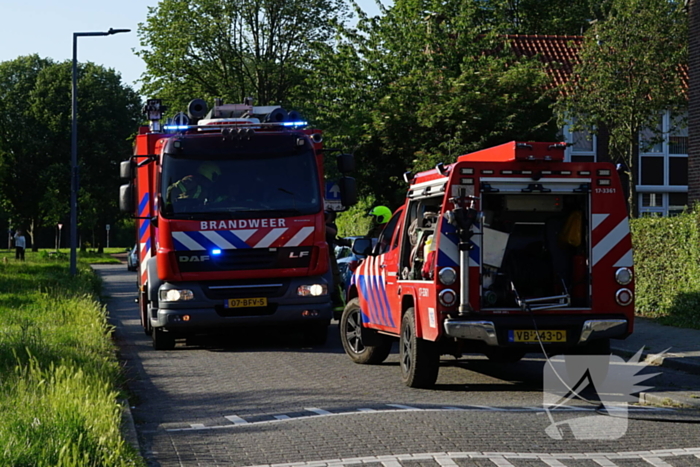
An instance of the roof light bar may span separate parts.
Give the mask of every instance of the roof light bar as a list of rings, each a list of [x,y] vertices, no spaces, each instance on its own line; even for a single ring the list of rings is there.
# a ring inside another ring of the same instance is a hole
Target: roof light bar
[[[190,129],[190,125],[164,125],[163,128],[164,131],[182,131]]]

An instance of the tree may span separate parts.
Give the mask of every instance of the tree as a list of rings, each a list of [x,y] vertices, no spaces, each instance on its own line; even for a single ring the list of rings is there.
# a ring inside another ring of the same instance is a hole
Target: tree
[[[533,34],[548,35],[581,35],[590,27],[590,20],[596,19],[598,0],[492,0],[479,3],[484,24],[492,24],[501,34],[520,34],[529,35]]]
[[[156,7],[150,8],[146,23],[138,25],[142,49],[136,53],[146,62],[147,71],[143,78],[145,93],[163,98],[169,105],[184,108],[189,100],[196,97],[205,99],[222,98],[228,102],[242,102],[245,97],[253,96],[257,105],[282,104],[292,99],[294,88],[301,83],[314,57],[312,44],[327,41],[333,32],[332,23],[343,19],[345,10],[342,0],[164,0]]]
[[[9,213],[13,227],[32,231],[40,225],[47,215],[46,207],[47,195],[45,188],[50,185],[55,173],[58,161],[57,155],[47,143],[47,129],[45,123],[36,117],[29,101],[39,76],[44,68],[56,65],[53,61],[33,55],[19,58],[12,61],[0,63],[0,198],[3,208]]]
[[[687,16],[681,3],[667,0],[612,0],[605,4],[605,17],[586,33],[580,56],[581,62],[575,69],[568,83],[563,87],[561,97],[555,107],[561,125],[576,119],[573,129],[592,129],[597,132],[604,128],[609,133],[609,151],[613,161],[624,164],[629,171],[628,198],[630,216],[636,216],[636,189],[638,174],[637,165],[640,132],[647,129],[656,131],[659,112],[670,111],[676,117],[687,107],[687,97],[681,81],[682,68],[687,64]]]
[[[509,52],[507,40],[483,29],[479,2],[468,0],[431,1],[425,0],[398,0],[392,8],[385,9],[382,16],[371,18],[362,15],[356,30],[344,30],[342,42],[326,46],[316,67],[318,72],[308,76],[315,91],[308,99],[306,106],[315,122],[322,122],[333,144],[353,148],[360,168],[357,178],[365,194],[374,193],[380,203],[395,205],[406,195],[402,172],[430,169],[438,162],[451,163],[461,154],[516,139],[553,140],[556,132],[545,87],[547,78],[538,62],[517,58]]]
[[[56,63],[33,55],[0,64],[0,115],[3,120],[0,132],[0,191],[6,207],[15,218],[36,230],[45,225],[54,225],[65,217],[69,210],[71,130],[71,62]],[[122,84],[120,74],[91,63],[79,65],[78,96],[78,148],[80,181],[79,200],[79,223],[85,239],[111,221],[117,221],[118,164],[131,153],[130,137],[136,132],[140,118],[140,99],[132,89]]]

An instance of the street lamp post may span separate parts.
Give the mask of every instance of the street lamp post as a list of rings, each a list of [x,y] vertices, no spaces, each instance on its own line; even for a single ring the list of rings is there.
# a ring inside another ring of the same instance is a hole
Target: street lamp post
[[[71,189],[70,212],[70,223],[71,227],[70,238],[70,274],[74,277],[77,273],[77,232],[78,228],[77,215],[78,204],[77,197],[79,183],[78,172],[77,147],[77,41],[79,37],[92,36],[105,36],[120,33],[130,32],[130,29],[110,29],[105,32],[73,32],[72,76],[72,118],[71,141]]]

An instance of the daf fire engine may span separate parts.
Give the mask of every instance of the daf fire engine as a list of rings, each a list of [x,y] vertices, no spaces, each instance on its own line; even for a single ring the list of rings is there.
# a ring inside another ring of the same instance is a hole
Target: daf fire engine
[[[633,258],[626,204],[616,167],[610,163],[564,162],[566,143],[512,142],[458,157],[457,162],[404,178],[410,183],[405,203],[386,225],[372,251],[368,240],[355,242],[356,251],[370,253],[354,273],[340,324],[342,346],[354,362],[364,364],[380,363],[388,357],[393,341],[398,338],[402,381],[410,387],[431,387],[437,380],[441,355],[461,356],[465,353],[482,353],[495,362],[517,362],[528,352],[595,354],[609,353],[609,339],[623,339],[633,332],[634,308]]]
[[[280,326],[301,331],[310,344],[324,343],[333,311],[330,296],[329,250],[325,239],[323,154],[322,131],[307,128],[296,111],[288,112],[278,106],[252,106],[252,98],[241,104],[225,104],[219,99],[209,112],[203,100],[196,99],[189,104],[187,114],[179,113],[165,126],[161,120],[165,108],[159,100],[150,100],[144,109],[151,126],[141,128],[136,138],[134,156],[121,164],[121,176],[130,181],[120,189],[120,208],[135,214],[139,262],[138,280],[140,317],[145,332],[152,336],[154,349],[161,350],[173,349],[177,339],[214,331],[251,326]],[[342,203],[347,206],[355,203],[356,191],[354,179],[344,176],[339,181]],[[338,169],[343,174],[353,169],[353,155],[337,155]]]

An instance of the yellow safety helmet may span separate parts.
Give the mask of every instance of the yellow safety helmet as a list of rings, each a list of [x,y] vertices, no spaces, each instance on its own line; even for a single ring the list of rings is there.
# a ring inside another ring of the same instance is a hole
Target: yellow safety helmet
[[[208,179],[213,182],[215,178],[221,175],[221,170],[218,165],[212,162],[205,162],[201,164],[198,170],[199,174],[200,174]]]
[[[388,207],[384,206],[377,206],[372,209],[369,213],[370,216],[375,216],[377,223],[382,224],[388,223],[392,215],[392,211]]]

